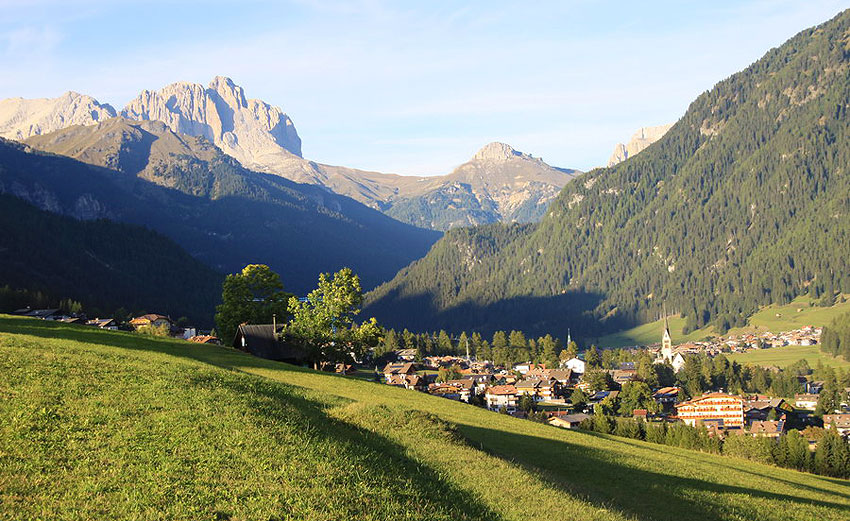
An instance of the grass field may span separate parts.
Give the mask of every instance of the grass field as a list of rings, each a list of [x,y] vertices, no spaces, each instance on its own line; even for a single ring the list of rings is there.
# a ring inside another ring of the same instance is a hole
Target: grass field
[[[819,362],[837,368],[850,368],[850,363],[841,358],[836,358],[822,352],[819,346],[787,346],[749,351],[745,353],[734,353],[726,356],[731,360],[741,363],[748,363],[756,365],[784,367],[805,358],[811,368],[815,368]]]
[[[745,461],[613,437],[561,430],[415,392],[258,359],[229,349],[0,315],[0,519],[311,519],[525,520],[529,519],[742,520],[845,520],[850,518],[850,483]]]
[[[826,326],[835,318],[850,311],[850,298],[831,307],[814,306],[812,300],[807,296],[801,296],[789,304],[783,306],[773,305],[765,307],[749,318],[747,326],[730,330],[726,336],[754,332],[768,331],[777,333],[797,329],[804,326]],[[643,324],[627,330],[601,337],[598,341],[598,346],[612,348],[639,345],[647,345],[660,342],[663,326],[663,319],[654,322]],[[676,316],[668,319],[674,344],[699,340],[717,335],[713,328],[705,328],[694,331],[687,335],[682,335],[681,332],[685,324],[685,319]]]

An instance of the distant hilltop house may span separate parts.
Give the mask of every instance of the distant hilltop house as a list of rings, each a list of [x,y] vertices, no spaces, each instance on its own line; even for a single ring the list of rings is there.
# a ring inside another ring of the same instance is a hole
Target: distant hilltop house
[[[130,321],[130,325],[135,329],[138,329],[142,327],[152,327],[159,328],[164,326],[170,329],[172,326],[172,322],[170,318],[164,315],[156,314],[147,314],[134,318]]]

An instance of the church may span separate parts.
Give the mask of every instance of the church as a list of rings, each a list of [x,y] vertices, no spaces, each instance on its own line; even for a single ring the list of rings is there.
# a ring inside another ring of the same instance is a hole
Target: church
[[[677,374],[679,370],[681,370],[685,363],[684,358],[681,353],[675,353],[672,343],[672,338],[670,332],[667,313],[666,312],[666,306],[664,312],[664,329],[662,335],[661,349],[655,363],[670,363]]]

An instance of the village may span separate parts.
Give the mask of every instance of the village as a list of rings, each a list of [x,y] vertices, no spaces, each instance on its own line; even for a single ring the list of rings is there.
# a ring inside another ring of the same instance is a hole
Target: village
[[[374,370],[373,377],[389,385],[483,407],[491,411],[547,423],[553,426],[570,429],[586,427],[596,413],[612,413],[611,407],[631,385],[641,383],[635,362],[621,362],[615,369],[591,370],[580,356],[562,360],[557,368],[525,361],[506,367],[468,356],[428,356],[417,362],[415,349],[400,349],[391,354],[392,361]],[[721,437],[736,435],[777,438],[792,429],[810,433],[817,422],[814,415],[825,382],[798,377],[803,392],[790,397],[771,397],[759,394],[731,394],[716,388],[688,400],[681,387],[667,385],[648,388],[652,400],[630,410],[631,418],[644,422],[679,423],[693,427],[705,427],[711,435]],[[642,349],[653,358],[653,364],[668,364],[676,374],[683,369],[687,357],[702,353],[710,357],[726,353],[794,345],[816,345],[823,328],[805,327],[789,332],[752,334],[674,345],[666,320],[660,343]],[[112,318],[94,318],[64,313],[57,309],[25,309],[15,310],[16,315],[111,330],[122,330],[182,339],[193,343],[221,345],[222,341],[216,336],[178,323],[165,315],[150,313],[137,316],[122,323]],[[260,357],[296,363],[304,362],[276,337],[281,326],[273,324],[242,325],[238,329],[232,347]],[[850,439],[850,388],[842,388],[838,402],[820,418],[824,429],[833,429],[845,439]],[[356,364],[346,363],[321,364],[320,369],[346,375],[357,373]],[[598,383],[599,372],[606,373],[604,386]],[[369,373],[365,359],[359,364],[362,372]],[[809,444],[814,448],[816,441],[813,436]]]

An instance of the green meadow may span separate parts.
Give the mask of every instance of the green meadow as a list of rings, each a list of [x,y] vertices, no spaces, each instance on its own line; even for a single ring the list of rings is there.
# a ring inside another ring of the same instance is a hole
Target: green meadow
[[[781,347],[748,351],[744,353],[735,353],[726,355],[728,359],[742,363],[747,363],[755,365],[785,367],[805,358],[811,368],[815,368],[819,363],[837,368],[850,368],[850,363],[842,358],[834,357],[820,350],[820,346],[785,346]]]
[[[793,330],[806,326],[826,326],[837,317],[850,311],[850,300],[843,296],[846,300],[829,307],[818,307],[809,296],[802,296],[785,305],[772,305],[764,307],[750,317],[746,327],[733,328],[724,336],[737,335],[753,332],[772,332],[776,333]],[[663,319],[649,323],[642,324],[633,328],[600,337],[597,343],[600,347],[612,348],[639,345],[647,345],[660,342],[663,329]],[[678,316],[669,317],[669,324],[674,344],[701,340],[718,335],[711,327],[696,330],[686,335],[681,334],[685,324],[685,319]]]
[[[850,482],[740,460],[614,437],[558,429],[407,390],[258,359],[230,349],[0,315],[0,519],[163,519],[238,520],[329,519],[515,520],[539,519],[728,520],[845,520],[850,518]]]

